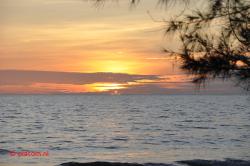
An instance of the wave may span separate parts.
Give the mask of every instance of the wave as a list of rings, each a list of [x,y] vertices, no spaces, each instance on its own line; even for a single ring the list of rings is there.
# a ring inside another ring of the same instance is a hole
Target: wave
[[[201,160],[195,159],[197,160],[190,160],[182,161],[178,161],[178,163],[183,164],[185,164],[189,166],[250,166],[250,160],[246,161],[248,160],[239,160],[231,159],[227,159],[223,161],[213,160]]]
[[[0,155],[5,155],[9,154],[10,151],[5,149],[0,149]]]
[[[59,166],[181,166],[179,165],[186,166],[250,166],[250,160],[245,160],[227,159],[222,161],[218,160],[209,160],[193,159],[195,160],[190,160],[176,161],[176,162],[172,164],[162,163],[147,163],[143,164],[135,163],[128,163],[110,162],[94,162],[82,163],[72,162],[60,164]]]

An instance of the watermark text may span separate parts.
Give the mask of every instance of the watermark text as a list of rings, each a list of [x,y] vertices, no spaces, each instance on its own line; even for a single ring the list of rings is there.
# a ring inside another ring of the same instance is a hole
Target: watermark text
[[[47,157],[49,156],[49,152],[47,151],[42,151],[44,152],[40,151],[22,151],[18,152],[14,151],[10,151],[9,154],[9,156],[14,157]]]

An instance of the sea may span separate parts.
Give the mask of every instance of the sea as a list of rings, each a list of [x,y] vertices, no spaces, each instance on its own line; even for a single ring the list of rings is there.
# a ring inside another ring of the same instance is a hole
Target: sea
[[[207,160],[225,160],[229,159],[242,160],[246,161],[250,159],[250,96],[246,95],[0,95],[0,166],[53,166],[69,162],[80,162],[82,163],[100,161],[113,162],[146,163],[173,163],[176,161],[200,159]],[[34,152],[48,152],[48,156],[11,156],[10,152],[20,153],[25,151]]]

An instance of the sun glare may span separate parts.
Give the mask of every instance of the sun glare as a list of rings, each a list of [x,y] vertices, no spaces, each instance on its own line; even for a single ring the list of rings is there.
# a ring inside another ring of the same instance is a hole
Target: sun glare
[[[105,60],[101,61],[97,61],[96,60],[95,65],[94,67],[95,71],[105,72],[118,73],[133,73],[134,71],[133,64],[130,62],[125,61],[121,60]]]
[[[93,89],[97,90],[95,91],[104,92],[114,90],[124,89],[126,88],[124,84],[112,83],[97,83],[92,85]]]

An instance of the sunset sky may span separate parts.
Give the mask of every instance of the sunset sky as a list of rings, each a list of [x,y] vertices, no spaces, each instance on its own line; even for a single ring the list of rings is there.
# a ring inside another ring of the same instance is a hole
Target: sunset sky
[[[114,2],[109,2],[102,6],[97,7],[92,1],[74,0],[1,0],[0,9],[0,93],[26,93],[40,93],[44,94],[51,93],[97,93],[120,94],[178,94],[201,93],[241,93],[240,89],[233,86],[233,82],[228,82],[216,81],[212,82],[204,89],[197,91],[197,87],[190,82],[192,77],[187,75],[178,68],[178,62],[170,58],[162,51],[164,47],[170,48],[174,50],[178,50],[178,43],[174,37],[164,37],[164,23],[156,21],[170,18],[177,14],[183,6],[179,4],[172,10],[159,7],[155,0],[145,0],[136,7],[131,9],[128,0],[122,0],[118,3]],[[201,7],[204,2],[200,1],[194,5]]]

